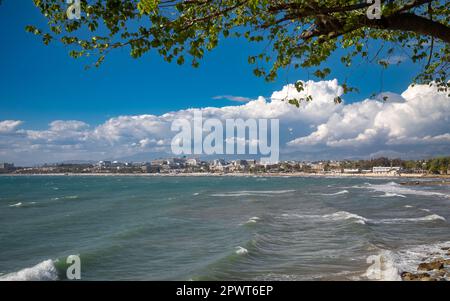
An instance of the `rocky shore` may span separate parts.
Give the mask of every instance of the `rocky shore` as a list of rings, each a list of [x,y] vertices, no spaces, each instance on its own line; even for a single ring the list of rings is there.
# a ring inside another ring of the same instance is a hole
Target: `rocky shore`
[[[417,271],[413,272],[402,272],[401,277],[403,281],[446,281],[450,279],[450,247],[444,247],[440,249],[446,253],[445,258],[441,256],[436,258],[433,257],[439,254],[433,253],[428,255],[430,256],[421,260],[424,261],[417,266]]]
[[[421,186],[440,185],[450,185],[450,181],[442,179],[443,180],[427,181],[412,181],[402,182],[398,183],[401,185],[410,186]]]

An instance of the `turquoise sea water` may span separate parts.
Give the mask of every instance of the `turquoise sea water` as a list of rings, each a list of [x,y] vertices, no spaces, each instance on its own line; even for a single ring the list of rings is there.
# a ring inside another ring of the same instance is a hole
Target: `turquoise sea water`
[[[424,256],[443,256],[441,248],[450,245],[450,186],[401,186],[391,179],[345,178],[310,178],[294,177],[278,178],[256,177],[182,177],[22,176],[18,177],[2,176],[0,180],[0,280],[65,280],[64,261],[68,255],[79,255],[81,259],[81,276],[83,280],[334,280],[398,279],[400,271],[413,270]]]

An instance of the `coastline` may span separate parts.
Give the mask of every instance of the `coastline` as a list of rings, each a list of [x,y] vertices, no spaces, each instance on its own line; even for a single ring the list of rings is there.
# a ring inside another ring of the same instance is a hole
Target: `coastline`
[[[90,177],[159,177],[230,177],[299,177],[326,178],[381,178],[404,179],[438,179],[443,180],[447,179],[450,180],[450,175],[430,174],[412,174],[408,173],[398,174],[371,173],[359,174],[338,174],[316,173],[294,172],[296,173],[214,173],[203,172],[201,173],[40,173],[20,174],[12,173],[0,174],[0,176],[26,177],[27,176],[57,176],[68,177],[72,176],[77,177],[83,176]]]

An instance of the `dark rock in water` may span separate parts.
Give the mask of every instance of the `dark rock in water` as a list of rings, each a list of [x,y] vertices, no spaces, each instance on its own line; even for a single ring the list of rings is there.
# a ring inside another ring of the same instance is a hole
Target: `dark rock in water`
[[[401,272],[401,276],[400,274],[402,280],[407,281],[411,281],[412,279],[415,275],[409,272],[403,272],[402,274]]]
[[[412,279],[415,275],[409,272],[404,272],[400,275],[402,279],[402,280],[407,281],[411,281]]]
[[[418,265],[417,270],[419,272],[405,272],[401,273],[402,280],[407,281],[447,281],[450,277],[450,258],[446,256],[450,256],[450,247],[441,247],[442,252],[438,252],[428,253],[426,257],[421,260],[423,262]],[[448,253],[444,256],[443,253]]]
[[[416,274],[408,272],[403,272],[401,275],[402,280],[407,281],[435,281],[436,279],[431,277],[431,275],[427,273],[420,273]]]
[[[450,258],[446,259],[442,258],[444,257],[438,257],[440,258],[435,258],[434,260],[430,262],[430,264],[439,265],[441,262],[444,265],[450,265]],[[441,268],[436,268],[438,269],[442,269],[443,267]]]
[[[406,182],[401,182],[398,184],[402,185],[411,186],[421,185],[425,186],[436,185],[450,185],[450,181],[410,181]]]
[[[439,270],[444,268],[444,263],[440,260],[436,260],[438,261],[435,261],[427,263],[420,263],[418,267],[419,272],[420,271],[424,271]]]

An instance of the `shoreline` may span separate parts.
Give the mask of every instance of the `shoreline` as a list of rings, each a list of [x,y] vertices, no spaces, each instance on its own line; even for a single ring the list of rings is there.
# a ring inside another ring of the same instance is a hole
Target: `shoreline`
[[[446,179],[450,180],[450,175],[428,174],[402,174],[398,175],[373,173],[359,174],[338,174],[312,173],[297,172],[293,173],[260,173],[256,174],[252,173],[44,173],[16,174],[14,173],[0,174],[0,177],[5,177],[10,176],[14,177],[39,176],[82,177],[88,177],[212,177],[250,177],[297,177],[320,178],[378,178],[401,179],[425,179],[429,180],[434,179],[444,180]],[[441,181],[445,183],[447,181]]]

